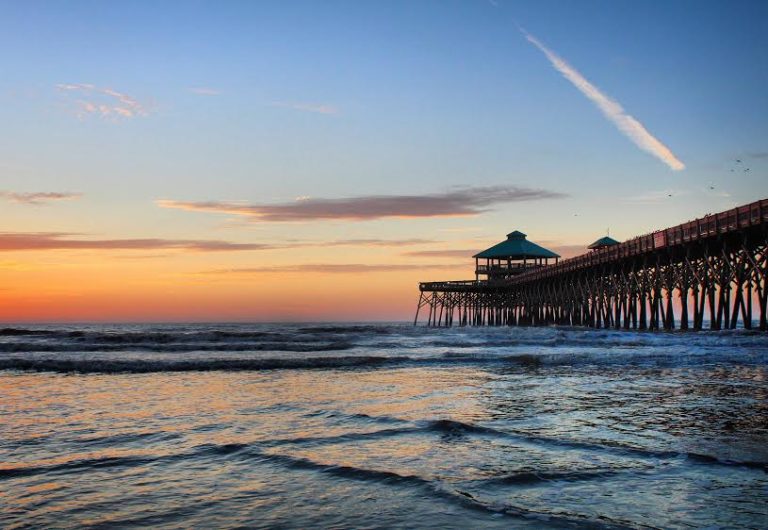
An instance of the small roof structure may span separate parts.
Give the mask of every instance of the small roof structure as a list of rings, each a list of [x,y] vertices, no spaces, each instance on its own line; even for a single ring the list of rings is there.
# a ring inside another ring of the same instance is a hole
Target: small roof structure
[[[587,247],[589,248],[587,249],[594,250],[619,244],[618,241],[608,236],[606,236],[597,240]]]
[[[507,240],[501,242],[473,256],[475,258],[502,259],[550,258],[559,258],[560,256],[553,252],[527,240],[525,234],[517,230],[507,235]]]

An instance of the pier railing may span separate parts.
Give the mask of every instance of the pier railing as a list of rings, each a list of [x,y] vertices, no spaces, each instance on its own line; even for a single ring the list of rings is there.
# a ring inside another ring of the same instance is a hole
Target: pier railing
[[[592,251],[560,262],[560,263],[525,272],[509,280],[510,283],[534,281],[555,276],[564,273],[654,252],[660,249],[680,246],[720,235],[735,233],[747,228],[765,224],[768,220],[768,198],[727,211],[707,216],[666,229],[639,236],[619,244]]]

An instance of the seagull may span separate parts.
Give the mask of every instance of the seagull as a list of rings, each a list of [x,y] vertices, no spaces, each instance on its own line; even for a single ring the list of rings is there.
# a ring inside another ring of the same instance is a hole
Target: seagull
[[[714,190],[716,188],[714,186],[710,186],[709,188],[710,190]]]
[[[748,172],[751,170],[748,168],[744,170],[744,172]]]
[[[739,163],[743,162],[739,159],[734,160],[737,162],[735,163]]]
[[[668,194],[668,197],[672,197],[673,195],[672,194]]]

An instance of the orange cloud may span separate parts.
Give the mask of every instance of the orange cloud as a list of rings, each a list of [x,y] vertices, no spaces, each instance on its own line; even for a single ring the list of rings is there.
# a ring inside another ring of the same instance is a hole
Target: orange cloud
[[[235,243],[217,240],[195,240],[150,238],[136,239],[72,239],[73,234],[61,233],[0,233],[0,251],[65,250],[77,249],[98,250],[144,250],[175,249],[206,252],[217,251],[232,251],[263,250],[277,248],[271,245],[254,243]]]
[[[469,258],[478,252],[477,248],[473,249],[457,249],[435,250],[428,250],[412,251],[403,253],[404,256],[419,257],[442,258]]]
[[[416,264],[337,264],[319,263],[321,264],[308,264],[262,267],[256,267],[225,269],[215,269],[202,272],[204,274],[227,275],[233,274],[240,275],[269,273],[270,274],[299,273],[322,273],[345,274],[381,272],[394,272],[429,269],[450,269],[467,268],[467,264],[434,264],[428,265]]]

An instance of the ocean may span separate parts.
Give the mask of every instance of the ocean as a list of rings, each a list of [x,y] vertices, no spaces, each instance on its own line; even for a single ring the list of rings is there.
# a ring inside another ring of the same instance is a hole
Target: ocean
[[[436,328],[375,324],[0,325],[0,528],[768,528],[768,335],[757,332],[652,333],[564,328]]]

